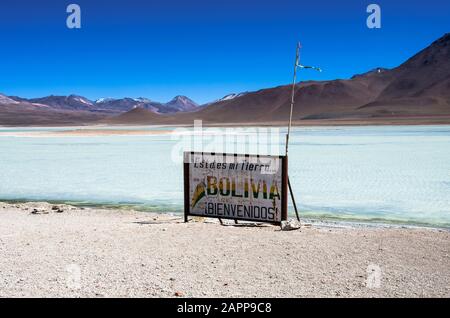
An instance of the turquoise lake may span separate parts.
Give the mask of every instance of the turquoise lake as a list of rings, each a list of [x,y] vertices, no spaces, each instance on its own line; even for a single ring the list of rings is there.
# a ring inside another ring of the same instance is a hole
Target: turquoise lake
[[[289,153],[289,174],[302,217],[314,218],[404,223],[435,226],[450,227],[450,126],[367,126],[363,127],[305,127],[293,129]],[[130,129],[161,130],[163,134],[128,136],[56,136],[22,135],[31,132],[51,132],[69,128],[0,128],[0,200],[39,200],[72,202],[89,205],[120,205],[149,211],[182,212],[183,203],[182,162],[173,159],[184,150],[197,150],[196,145],[180,143],[180,139],[196,135],[191,129],[181,129],[175,137],[168,133],[169,128],[158,127],[114,128],[115,129]],[[262,154],[283,154],[285,128],[277,132],[279,136],[266,142],[271,146],[261,150]],[[224,129],[216,128],[201,138],[212,144],[223,133]]]

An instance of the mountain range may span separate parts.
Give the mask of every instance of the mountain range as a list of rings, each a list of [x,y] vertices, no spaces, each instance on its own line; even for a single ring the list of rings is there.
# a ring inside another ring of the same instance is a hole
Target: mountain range
[[[145,98],[123,98],[119,99],[105,98],[93,101],[79,95],[59,96],[50,95],[45,97],[28,99],[15,96],[7,96],[0,93],[0,125],[54,125],[62,125],[83,124],[92,123],[105,118],[127,112],[133,109],[138,108],[145,109],[155,113],[166,113],[187,112],[196,110],[199,105],[187,97],[178,95],[166,103],[161,103]]]
[[[400,122],[405,123],[450,123],[450,32],[397,67],[390,69],[380,67],[362,74],[355,75],[349,79],[342,79],[323,81],[304,81],[295,86],[296,98],[293,116],[295,124],[354,123]],[[230,94],[219,100],[200,106],[185,96],[178,96],[167,103],[159,103],[143,98],[104,99],[92,101],[80,96],[52,96],[34,99],[27,99],[11,96],[0,95],[0,125],[29,125],[46,124],[50,125],[99,123],[104,124],[192,124],[194,119],[202,119],[206,124],[283,123],[289,116],[291,85],[284,85],[252,92]]]
[[[169,113],[181,111],[189,111],[194,110],[199,106],[195,102],[185,96],[177,96],[167,103],[156,102],[146,98],[124,98],[120,99],[104,98],[94,101],[92,101],[82,96],[75,95],[63,96],[50,96],[39,98],[27,99],[14,96],[9,96],[0,95],[0,103],[4,103],[12,100],[13,101],[19,103],[25,103],[35,105],[43,105],[55,110],[65,110],[86,111],[110,113],[120,113],[125,112],[137,107],[148,109],[157,113]]]

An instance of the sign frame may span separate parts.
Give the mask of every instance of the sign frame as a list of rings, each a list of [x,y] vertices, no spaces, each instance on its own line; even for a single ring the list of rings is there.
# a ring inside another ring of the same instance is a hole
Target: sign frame
[[[184,223],[189,221],[189,216],[205,217],[210,218],[226,219],[238,221],[246,221],[260,223],[267,223],[275,225],[281,225],[281,222],[287,220],[288,212],[288,205],[287,207],[288,199],[288,157],[280,155],[276,156],[264,155],[254,155],[248,154],[226,153],[204,152],[186,151],[184,153],[183,171],[184,185]],[[204,216],[190,213],[190,165],[193,164],[185,159],[190,155],[224,156],[222,157],[230,156],[244,156],[245,158],[254,157],[276,157],[280,159],[281,167],[281,213],[281,217],[280,221],[270,221],[250,219],[240,218],[235,218],[227,216]]]

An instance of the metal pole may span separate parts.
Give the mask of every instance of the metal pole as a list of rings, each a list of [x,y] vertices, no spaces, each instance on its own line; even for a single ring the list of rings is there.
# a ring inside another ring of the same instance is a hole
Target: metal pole
[[[286,161],[287,161],[289,141],[290,134],[292,123],[293,112],[293,108],[295,103],[295,91],[297,78],[297,68],[299,67],[302,69],[313,69],[322,72],[320,68],[312,66],[305,66],[300,64],[300,53],[301,45],[299,41],[297,45],[295,64],[294,67],[294,73],[293,78],[291,98],[290,111],[288,130],[286,137],[286,151],[285,149],[286,157]],[[299,215],[297,207],[289,178],[288,176],[288,182],[289,192],[291,193],[291,197],[294,207],[296,215],[298,221],[300,221]]]
[[[289,137],[292,123],[293,109],[295,101],[295,91],[297,72],[297,67],[299,66],[300,50],[301,46],[300,42],[298,42],[296,52],[296,57],[295,61],[293,78],[292,87],[291,99],[290,110],[289,122],[287,135],[286,136],[286,151],[285,149],[286,156],[288,155]]]

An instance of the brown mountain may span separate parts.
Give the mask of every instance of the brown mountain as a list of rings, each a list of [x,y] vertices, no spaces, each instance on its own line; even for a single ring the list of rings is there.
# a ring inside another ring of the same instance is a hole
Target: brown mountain
[[[392,74],[392,79],[389,83],[378,95],[377,98],[360,108],[372,111],[389,107],[389,111],[420,115],[425,114],[448,114],[450,111],[450,33],[435,41],[430,47],[423,50],[398,67],[389,72]]]
[[[160,122],[164,116],[156,113],[144,108],[136,107],[128,112],[116,117],[107,118],[100,121],[101,123],[110,124],[120,124],[129,123],[134,125],[145,124],[156,122]]]
[[[179,96],[175,96],[172,100],[165,104],[166,107],[173,108],[179,111],[192,111],[197,109],[199,105],[192,100],[185,96],[177,95]]]
[[[366,123],[381,121],[390,122],[400,121],[405,123],[426,122],[431,118],[440,122],[450,123],[450,34],[447,34],[396,68],[391,70],[380,68],[355,76],[348,80],[316,81],[303,82],[296,86],[296,100],[293,117],[296,123],[342,122],[346,121]],[[201,119],[207,124],[236,123],[285,123],[289,115],[291,86],[286,85],[247,93],[230,99],[225,98],[206,106],[195,112],[164,115],[149,118],[148,124],[162,123],[171,124],[192,124],[194,119]],[[134,124],[133,120],[125,114],[113,119],[110,123]]]
[[[0,125],[19,126],[46,125],[44,126],[65,125],[76,125],[96,122],[105,116],[104,115],[84,110],[56,110],[47,105],[14,100],[5,96],[0,94]]]
[[[32,104],[46,105],[53,109],[58,110],[86,111],[90,111],[94,110],[94,103],[86,98],[81,96],[76,95],[62,96],[56,96],[52,95],[46,97],[30,99],[24,99],[13,97],[20,101],[24,102],[28,102]]]

